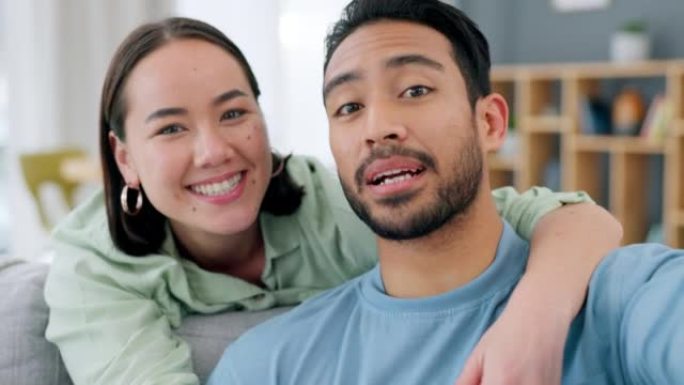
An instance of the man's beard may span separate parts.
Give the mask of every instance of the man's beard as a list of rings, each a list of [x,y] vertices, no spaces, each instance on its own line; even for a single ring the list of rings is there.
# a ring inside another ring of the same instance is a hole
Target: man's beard
[[[476,136],[472,135],[462,144],[460,155],[456,161],[451,173],[444,178],[438,187],[433,200],[417,211],[400,221],[389,219],[382,219],[372,216],[369,208],[347,184],[340,178],[343,190],[346,197],[355,213],[369,226],[376,235],[384,239],[400,241],[413,239],[425,236],[440,228],[453,219],[464,215],[475,199],[478,193],[483,172],[483,159]],[[435,167],[435,163],[429,155],[397,147],[392,147],[373,152],[363,165],[367,165],[376,159],[389,157],[393,155],[405,156],[410,155],[418,159],[423,159],[422,163],[427,167],[426,171]],[[414,194],[403,194],[380,201],[379,204],[397,211],[398,215],[393,218],[401,218],[401,210],[410,211]],[[357,177],[356,183],[366,183]],[[423,160],[430,158],[429,165]],[[363,174],[361,168],[356,176]],[[387,217],[392,219],[392,214]]]

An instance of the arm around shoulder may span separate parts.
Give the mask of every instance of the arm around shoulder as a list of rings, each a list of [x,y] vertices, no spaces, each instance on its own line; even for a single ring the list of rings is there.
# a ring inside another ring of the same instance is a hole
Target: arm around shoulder
[[[505,310],[493,326],[489,329],[472,354],[459,381],[459,385],[474,384],[478,378],[505,378],[509,381],[530,384],[547,384],[560,382],[565,342],[571,322],[582,307],[591,274],[603,256],[619,245],[622,234],[622,227],[611,215],[597,205],[582,202],[592,202],[584,193],[556,193],[544,188],[534,188],[520,195],[512,187],[493,191],[499,212],[522,234],[531,239],[527,270],[512,294]]]

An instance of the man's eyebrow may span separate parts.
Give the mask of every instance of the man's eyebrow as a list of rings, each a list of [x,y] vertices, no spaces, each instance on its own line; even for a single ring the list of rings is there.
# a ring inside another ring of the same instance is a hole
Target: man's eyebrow
[[[387,68],[395,68],[407,65],[414,64],[425,66],[440,71],[444,71],[444,66],[440,63],[423,55],[417,54],[410,54],[406,55],[402,55],[390,58],[386,61],[385,66]],[[325,86],[323,92],[323,99],[325,101],[330,93],[336,88],[345,83],[361,79],[361,75],[357,72],[352,71],[337,76],[330,80]]]
[[[168,116],[179,115],[183,115],[188,113],[187,109],[175,107],[169,108],[164,108],[157,110],[151,114],[145,119],[145,123],[149,123],[151,121],[155,119],[160,119]]]
[[[323,91],[323,95],[324,103],[330,93],[336,88],[344,84],[361,79],[362,78],[361,73],[354,71],[344,73],[332,78],[324,87]]]
[[[213,104],[215,106],[235,98],[240,97],[244,97],[248,95],[244,92],[238,89],[234,89],[229,91],[228,91],[218,96],[214,99]]]
[[[406,55],[402,55],[391,58],[387,60],[385,64],[386,68],[395,68],[400,67],[411,64],[423,65],[440,71],[444,71],[444,66],[440,63],[423,55],[417,54],[410,54]]]

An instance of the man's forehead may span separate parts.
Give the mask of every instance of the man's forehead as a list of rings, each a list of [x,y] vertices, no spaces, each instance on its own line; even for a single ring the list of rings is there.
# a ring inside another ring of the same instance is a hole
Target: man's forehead
[[[326,81],[340,73],[352,70],[361,70],[360,66],[366,66],[374,62],[380,64],[394,56],[410,54],[415,55],[423,55],[437,60],[451,57],[452,48],[447,38],[439,32],[427,26],[413,22],[403,21],[380,21],[360,27],[352,33],[341,43],[333,54],[325,73]]]

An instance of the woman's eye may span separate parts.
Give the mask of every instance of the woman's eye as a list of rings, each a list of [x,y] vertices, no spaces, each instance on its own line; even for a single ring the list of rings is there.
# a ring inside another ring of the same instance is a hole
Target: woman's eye
[[[221,120],[233,120],[238,118],[244,115],[246,111],[241,109],[234,109],[226,111],[221,117]]]
[[[183,131],[184,129],[183,127],[177,124],[172,124],[167,126],[166,126],[159,130],[158,133],[160,135],[171,135],[179,133]]]
[[[343,105],[336,111],[335,116],[342,116],[349,115],[361,109],[361,105],[357,103],[348,103]]]
[[[418,85],[420,86],[413,86],[404,91],[401,96],[404,97],[410,98],[414,98],[422,96],[429,94],[432,90],[433,89],[426,86]]]

